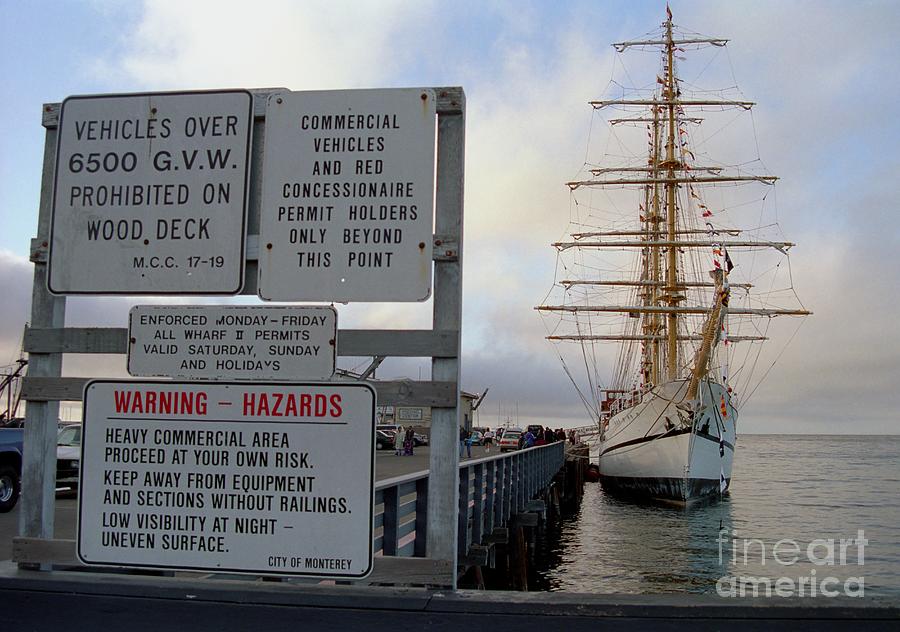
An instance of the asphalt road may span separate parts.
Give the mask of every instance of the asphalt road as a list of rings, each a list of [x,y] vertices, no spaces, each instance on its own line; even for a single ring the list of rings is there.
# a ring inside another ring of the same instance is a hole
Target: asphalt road
[[[396,456],[393,450],[376,450],[376,480],[382,480],[418,471],[429,469],[430,452],[428,447],[415,448],[413,456]],[[489,454],[483,446],[472,446],[472,458],[478,458],[499,454],[495,446]],[[466,456],[461,460],[466,460]]]
[[[428,447],[415,448],[413,456],[396,456],[393,450],[376,450],[376,480],[382,480],[428,469],[430,454]],[[72,492],[61,492],[57,494],[54,531],[55,537],[61,539],[75,539],[76,533],[77,495]],[[11,559],[12,540],[18,533],[18,526],[21,501],[11,512],[0,514],[0,561]],[[472,458],[478,458],[489,455],[482,446],[473,446],[472,451]],[[498,454],[496,446],[490,454]]]

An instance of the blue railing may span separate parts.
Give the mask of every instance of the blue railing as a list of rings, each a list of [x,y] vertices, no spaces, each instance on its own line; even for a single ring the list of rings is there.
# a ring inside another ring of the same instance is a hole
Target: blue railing
[[[547,486],[565,464],[565,441],[494,456],[460,462],[459,480],[458,555],[466,556],[472,544],[480,544],[484,536],[491,534],[493,529],[507,526],[511,516],[524,510],[527,502]],[[375,529],[374,550],[385,556],[426,557],[426,519],[429,470],[414,473],[380,481],[375,485]]]

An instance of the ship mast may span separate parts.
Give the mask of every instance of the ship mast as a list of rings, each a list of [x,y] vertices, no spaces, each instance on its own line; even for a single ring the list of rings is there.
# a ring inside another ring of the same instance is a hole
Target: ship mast
[[[582,250],[640,248],[640,266],[638,279],[560,280],[567,293],[575,286],[635,287],[638,299],[624,304],[584,304],[540,305],[534,309],[544,312],[579,314],[621,313],[640,320],[640,331],[626,330],[618,335],[597,335],[592,332],[581,332],[577,335],[550,335],[547,339],[561,341],[621,341],[641,343],[640,381],[643,389],[681,378],[681,371],[688,367],[693,392],[709,368],[711,354],[720,340],[726,314],[755,317],[808,316],[808,310],[728,306],[728,287],[752,288],[750,283],[729,284],[730,263],[726,249],[751,250],[773,248],[784,254],[794,243],[741,238],[742,230],[708,225],[708,230],[695,228],[679,216],[679,189],[687,184],[692,197],[699,199],[692,186],[759,183],[772,186],[778,178],[772,175],[756,175],[711,164],[691,165],[686,158],[680,135],[684,124],[699,124],[703,119],[685,116],[686,107],[751,109],[753,102],[740,100],[682,97],[675,69],[676,51],[683,51],[680,47],[725,46],[727,39],[677,36],[670,11],[658,37],[612,44],[620,53],[631,47],[654,48],[662,52],[662,76],[656,78],[660,86],[651,98],[629,98],[589,101],[594,110],[614,106],[646,106],[649,111],[635,116],[608,120],[611,125],[647,123],[649,135],[647,164],[591,168],[592,179],[566,182],[572,192],[583,187],[642,187],[639,230],[610,229],[571,234],[573,240],[551,244],[561,252],[571,248]],[[729,269],[721,270],[717,259],[711,281],[693,277],[697,271],[681,270],[680,252],[697,248],[711,248],[718,257],[724,252]],[[713,305],[690,304],[687,289],[710,288],[715,298]],[[699,333],[684,332],[686,319],[692,322],[700,315],[707,316]],[[727,342],[766,340],[766,336],[728,336]],[[701,342],[689,360],[683,343],[697,341]]]
[[[676,196],[677,184],[673,181],[675,177],[675,138],[676,132],[675,117],[677,92],[675,84],[674,61],[674,47],[672,33],[672,21],[670,17],[665,23],[666,35],[666,71],[667,127],[666,159],[663,165],[666,169],[669,181],[665,183],[666,200],[667,240],[674,242],[676,238]],[[675,380],[678,376],[678,343],[677,338],[678,314],[673,311],[667,315],[667,344],[666,351],[667,365],[666,370],[668,380]],[[673,244],[667,250],[667,280],[666,293],[662,298],[670,306],[676,306],[684,297],[678,294],[677,281],[677,247]]]
[[[651,373],[649,383],[654,385],[659,384],[660,366],[660,345],[659,334],[661,330],[660,316],[656,314],[649,315],[650,333],[654,337],[650,344],[651,362]],[[658,248],[651,248],[653,286],[649,295],[651,305],[658,305],[660,293],[661,271],[660,253]],[[651,156],[652,169],[651,178],[659,178],[659,106],[652,106],[653,118],[653,150]],[[658,183],[653,183],[653,199],[651,217],[653,232],[650,240],[660,240],[659,223],[661,218],[659,188]]]

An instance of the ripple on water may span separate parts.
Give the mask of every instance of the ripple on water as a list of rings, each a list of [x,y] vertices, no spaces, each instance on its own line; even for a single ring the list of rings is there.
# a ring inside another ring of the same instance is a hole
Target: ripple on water
[[[864,575],[867,596],[900,595],[900,437],[768,436],[743,435],[736,457],[731,493],[721,501],[684,509],[628,503],[605,495],[599,485],[588,484],[580,512],[547,530],[541,560],[551,567],[539,569],[529,583],[533,589],[606,593],[714,593],[717,579],[727,575],[799,578],[814,569],[841,578]],[[845,566],[815,566],[805,559],[805,549],[813,540],[856,537],[857,530],[863,530],[868,541],[862,567],[855,564],[854,548],[847,549],[852,563]],[[778,540],[794,539],[803,550],[803,559],[790,567],[777,566],[769,555],[766,564],[760,564],[759,544],[752,544],[745,559],[740,546],[747,537],[764,543],[768,554]],[[739,539],[736,559],[731,548],[733,533]],[[720,527],[726,530],[724,546],[719,544]]]

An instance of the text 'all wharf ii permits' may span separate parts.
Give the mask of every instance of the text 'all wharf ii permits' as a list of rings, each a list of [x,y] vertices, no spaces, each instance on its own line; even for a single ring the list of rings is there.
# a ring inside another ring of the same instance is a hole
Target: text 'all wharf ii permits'
[[[285,93],[274,95],[268,100],[260,225],[259,296],[267,300],[328,301],[425,301],[431,293],[435,158],[436,108],[432,89],[381,89]]]
[[[250,146],[252,138],[252,95],[246,90],[83,96],[69,97],[63,102],[59,122],[51,228],[48,288],[56,294],[236,294],[242,289]]]

